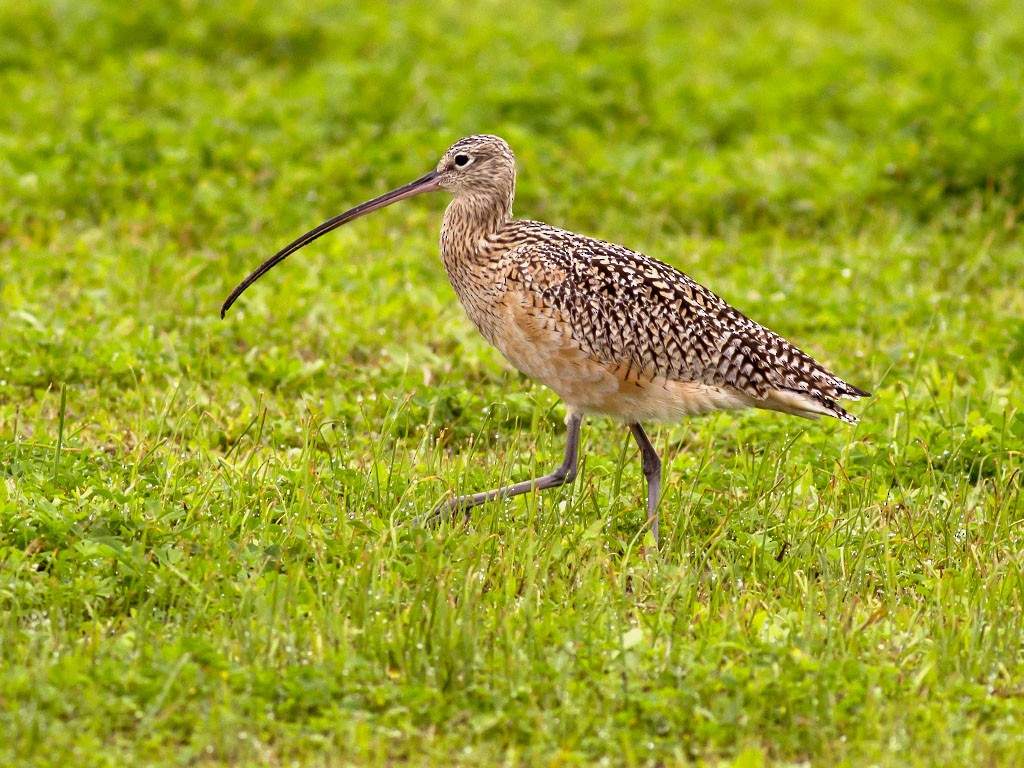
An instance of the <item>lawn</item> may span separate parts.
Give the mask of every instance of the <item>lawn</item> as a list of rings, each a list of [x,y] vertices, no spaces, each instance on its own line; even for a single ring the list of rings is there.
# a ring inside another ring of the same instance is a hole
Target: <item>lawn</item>
[[[0,3],[0,764],[13,766],[262,765],[1013,766],[1024,752],[1024,378],[1024,87],[1024,14],[1015,2],[605,3],[348,3],[28,1]],[[595,417],[584,424],[582,473],[573,485],[479,509],[469,527],[409,525],[452,490],[475,491],[554,469],[565,445],[564,409],[553,394],[515,372],[470,326],[436,255],[444,195],[409,200],[328,235],[264,277],[222,321],[217,310],[232,287],[277,248],[335,213],[424,174],[455,138],[480,131],[503,135],[519,157],[518,214],[628,245],[673,264],[875,395],[852,406],[860,426],[760,412],[716,415],[650,430],[666,462],[660,550],[649,547],[639,454],[623,426]]]

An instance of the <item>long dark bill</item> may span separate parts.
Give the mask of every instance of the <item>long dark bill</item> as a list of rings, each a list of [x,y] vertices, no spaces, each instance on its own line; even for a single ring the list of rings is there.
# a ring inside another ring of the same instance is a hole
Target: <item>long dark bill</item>
[[[220,314],[222,319],[227,311],[245,290],[267,272],[294,252],[311,243],[323,235],[355,219],[380,209],[400,200],[438,189],[439,173],[435,170],[412,182],[349,210],[334,217],[298,238],[268,259],[242,281],[231,293],[222,306]]]

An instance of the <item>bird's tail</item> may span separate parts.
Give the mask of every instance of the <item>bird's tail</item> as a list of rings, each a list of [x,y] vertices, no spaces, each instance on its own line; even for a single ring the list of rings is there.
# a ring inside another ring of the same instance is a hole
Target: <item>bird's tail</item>
[[[820,390],[801,390],[781,388],[770,391],[767,396],[758,406],[765,409],[778,411],[816,420],[822,415],[830,416],[850,424],[857,424],[860,420],[837,403],[838,398],[857,399],[870,396],[870,392],[836,379],[836,385],[830,388],[832,392],[826,393]]]

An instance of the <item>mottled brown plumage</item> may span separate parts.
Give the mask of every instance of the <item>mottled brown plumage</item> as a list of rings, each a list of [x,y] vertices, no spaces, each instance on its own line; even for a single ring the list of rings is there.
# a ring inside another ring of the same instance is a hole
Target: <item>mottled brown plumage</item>
[[[221,315],[248,286],[278,262],[321,235],[357,217],[421,192],[443,189],[454,195],[444,217],[440,241],[442,261],[450,282],[474,325],[516,368],[556,391],[567,404],[568,443],[564,463],[550,475],[490,491],[453,499],[441,508],[467,510],[477,504],[571,481],[576,471],[579,428],[585,413],[600,413],[626,421],[640,447],[648,489],[648,513],[655,540],[658,532],[657,506],[660,495],[660,460],[640,425],[642,421],[665,421],[717,410],[756,407],[812,418],[827,414],[852,424],[858,421],[836,401],[870,394],[847,383],[780,336],[753,321],[675,268],[629,249],[536,222],[512,219],[516,161],[506,142],[496,136],[478,135],[459,140],[445,153],[435,170],[414,182],[331,219],[285,248],[252,273],[227,299]]]

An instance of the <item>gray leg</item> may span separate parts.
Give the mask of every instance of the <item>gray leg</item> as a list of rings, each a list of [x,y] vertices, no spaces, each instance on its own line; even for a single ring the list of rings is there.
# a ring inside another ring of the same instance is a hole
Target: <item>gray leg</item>
[[[648,488],[648,519],[655,542],[657,545],[659,534],[659,522],[657,509],[660,497],[661,475],[662,463],[655,449],[644,430],[638,422],[628,426],[640,449],[642,461],[642,467]]]
[[[446,501],[437,506],[425,520],[429,521],[446,512],[464,511],[468,522],[470,508],[495,500],[503,499],[533,491],[556,487],[574,481],[578,470],[578,454],[579,440],[582,421],[582,413],[570,412],[567,419],[567,443],[563,463],[551,473],[540,477],[492,490],[469,495],[463,495]]]

